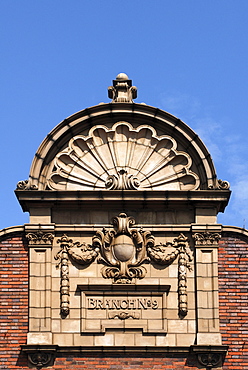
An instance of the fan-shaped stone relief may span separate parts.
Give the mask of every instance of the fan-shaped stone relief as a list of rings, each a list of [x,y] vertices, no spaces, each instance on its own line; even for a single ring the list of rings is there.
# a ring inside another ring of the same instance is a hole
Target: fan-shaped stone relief
[[[124,189],[129,190],[133,189],[144,190],[195,190],[199,187],[200,181],[198,175],[190,170],[192,160],[188,154],[177,150],[177,142],[169,136],[164,135],[158,136],[154,128],[145,124],[134,129],[128,122],[116,122],[111,129],[101,125],[93,127],[89,132],[88,136],[76,136],[71,139],[67,148],[57,154],[51,166],[52,170],[47,180],[47,187],[53,190],[77,190]]]

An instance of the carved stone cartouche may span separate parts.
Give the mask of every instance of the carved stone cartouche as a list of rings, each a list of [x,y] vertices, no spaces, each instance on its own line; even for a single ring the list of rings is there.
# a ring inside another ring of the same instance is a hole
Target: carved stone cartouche
[[[102,270],[102,274],[104,278],[113,278],[115,283],[130,283],[133,278],[143,278],[147,272],[144,266],[140,265],[149,260],[147,260],[146,248],[149,243],[154,243],[154,237],[148,232],[144,233],[137,229],[130,227],[135,224],[135,220],[131,217],[129,217],[124,213],[120,213],[118,217],[114,217],[112,221],[113,229],[106,231],[97,231],[95,236],[93,238],[93,247],[100,249],[100,256],[97,262],[105,264]]]

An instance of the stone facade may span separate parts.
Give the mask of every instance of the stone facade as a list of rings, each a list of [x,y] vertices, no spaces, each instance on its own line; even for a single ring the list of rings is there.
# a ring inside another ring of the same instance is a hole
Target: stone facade
[[[247,301],[243,285],[247,275],[245,267],[239,271],[237,265],[242,264],[247,244],[248,233],[237,228],[228,228],[216,223],[217,214],[224,211],[230,196],[229,183],[217,179],[213,163],[205,146],[192,130],[180,120],[167,113],[146,105],[133,103],[138,91],[125,74],[119,74],[109,89],[111,103],[99,105],[77,113],[60,123],[44,140],[34,157],[29,179],[18,183],[16,194],[22,208],[30,213],[30,222],[21,227],[5,229],[1,233],[3,260],[7,250],[9,265],[3,271],[2,283],[3,305],[7,302],[6,321],[2,321],[3,332],[9,341],[4,353],[6,358],[3,369],[25,369],[29,367],[62,369],[105,368],[130,369],[134,367],[155,369],[160,368],[196,369],[203,368],[232,369],[230,359],[235,358],[245,362],[246,341],[239,336],[239,318],[231,322],[227,316],[245,315],[245,308],[238,310]],[[225,291],[225,284],[239,284],[241,297],[232,301],[227,293],[234,294],[233,290]],[[233,265],[229,263],[241,244],[243,252]],[[235,329],[236,347],[231,342],[233,325]],[[12,285],[16,290],[16,297],[10,298]],[[242,335],[245,339],[245,321],[242,320]],[[233,267],[233,279],[225,275]],[[16,273],[21,281],[16,288]],[[13,334],[10,322],[16,323]],[[226,356],[228,345],[231,345],[231,352]],[[22,310],[15,302],[22,302]]]

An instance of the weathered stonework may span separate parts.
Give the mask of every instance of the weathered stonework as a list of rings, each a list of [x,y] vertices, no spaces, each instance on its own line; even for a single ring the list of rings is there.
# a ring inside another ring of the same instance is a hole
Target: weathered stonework
[[[22,341],[22,352],[27,354],[25,366],[61,368],[73,368],[82,362],[91,369],[91,356],[102,359],[105,367],[119,364],[125,369],[124,362],[144,368],[168,367],[221,369],[227,349],[222,340],[229,343],[220,327],[218,273],[218,249],[226,230],[216,222],[217,213],[224,211],[230,196],[229,183],[217,179],[213,163],[207,149],[196,134],[184,123],[168,113],[146,105],[133,103],[138,91],[125,74],[119,74],[108,91],[111,103],[99,105],[77,113],[59,124],[45,139],[38,150],[32,164],[29,179],[18,183],[16,193],[23,210],[30,213],[30,222],[14,232],[21,233],[29,251],[29,297],[27,342]],[[75,361],[71,364],[69,359],[72,354]],[[99,362],[95,362],[93,368],[99,368]],[[112,359],[119,353],[118,361]]]

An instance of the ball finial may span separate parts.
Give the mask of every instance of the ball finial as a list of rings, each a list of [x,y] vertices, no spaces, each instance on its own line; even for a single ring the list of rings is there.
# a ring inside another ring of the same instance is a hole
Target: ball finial
[[[129,76],[128,78],[127,74],[123,73],[119,73],[116,77],[116,80],[129,80]]]

